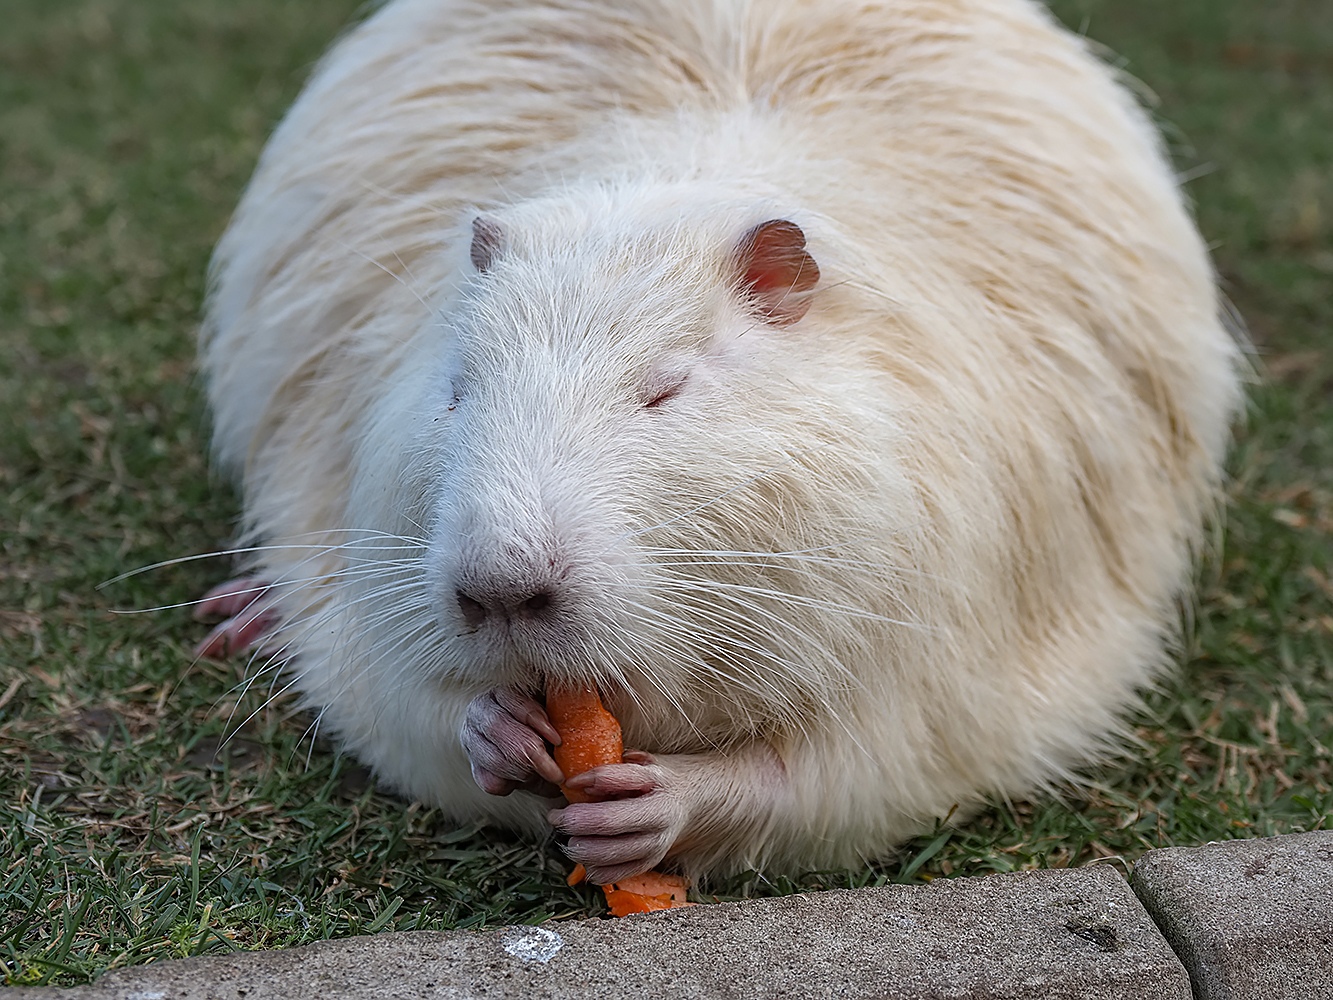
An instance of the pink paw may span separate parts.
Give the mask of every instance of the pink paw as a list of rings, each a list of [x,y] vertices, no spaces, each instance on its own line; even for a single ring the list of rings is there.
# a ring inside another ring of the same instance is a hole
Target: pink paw
[[[555,796],[563,776],[547,747],[547,743],[557,745],[562,741],[548,718],[543,707],[527,694],[509,688],[498,688],[478,696],[469,703],[460,736],[476,783],[489,794],[503,796],[517,789],[529,790],[548,796]]]
[[[633,751],[625,753],[625,763],[598,767],[570,779],[567,785],[584,791],[599,801],[571,804],[548,814],[552,827],[570,837],[565,849],[569,858],[586,866],[590,882],[608,884],[655,868],[678,839],[687,821],[687,808],[681,796],[674,791],[670,773],[649,754]]]
[[[194,616],[198,621],[225,617],[194,650],[195,656],[219,659],[241,654],[257,646],[278,624],[277,614],[263,601],[271,586],[268,582],[258,578],[248,577],[231,580],[210,590],[195,606]]]

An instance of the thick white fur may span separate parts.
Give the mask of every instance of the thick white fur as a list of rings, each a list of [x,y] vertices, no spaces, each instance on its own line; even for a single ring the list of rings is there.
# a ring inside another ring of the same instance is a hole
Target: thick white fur
[[[599,683],[624,721],[628,745],[656,753],[692,803],[672,857],[692,872],[850,864],[884,852],[956,807],[1045,787],[1112,746],[1121,714],[1163,667],[1239,400],[1236,347],[1220,324],[1212,271],[1150,123],[1112,73],[1030,0],[394,0],[334,48],[276,133],[218,251],[203,348],[221,458],[243,481],[248,532],[267,544],[259,569],[276,582],[295,684],[323,722],[390,784],[456,815],[542,830],[547,803],[528,793],[488,797],[475,786],[457,736],[469,698],[500,683],[537,689],[546,675]],[[564,633],[489,645],[456,625],[451,573],[509,543],[550,548],[571,567],[576,615]],[[808,315],[787,328],[761,323],[734,294],[731,251],[746,228],[773,217],[799,223],[823,274]],[[507,241],[491,272],[478,275],[467,260],[471,221],[479,210],[500,223]],[[685,374],[683,392],[660,409],[641,410],[645,384]]]

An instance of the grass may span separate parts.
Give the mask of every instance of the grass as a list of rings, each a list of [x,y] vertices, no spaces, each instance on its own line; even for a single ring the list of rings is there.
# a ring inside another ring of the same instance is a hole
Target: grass
[[[453,830],[430,810],[377,794],[359,766],[304,738],[307,722],[280,704],[259,711],[225,744],[228,718],[247,719],[259,702],[234,703],[239,666],[189,662],[199,631],[183,610],[119,617],[108,609],[186,602],[222,576],[224,566],[192,562],[97,590],[123,569],[214,548],[229,536],[238,498],[210,473],[191,343],[207,256],[270,128],[320,51],[355,12],[353,0],[29,0],[8,8],[0,38],[0,976],[7,984],[86,982],[110,967],[230,949],[271,948],[374,930],[464,927],[598,913],[594,894],[566,887],[557,851],[493,831]],[[772,882],[738,878],[718,895],[747,895],[1133,858],[1151,847],[1322,828],[1333,810],[1333,362],[1323,348],[1333,314],[1333,0],[1082,0],[1060,0],[1056,12],[1108,46],[1152,89],[1229,294],[1249,323],[1267,376],[1238,435],[1225,555],[1200,569],[1201,598],[1180,670],[1136,721],[1141,751],[1066,800],[1000,805],[958,830],[920,839],[886,866]]]

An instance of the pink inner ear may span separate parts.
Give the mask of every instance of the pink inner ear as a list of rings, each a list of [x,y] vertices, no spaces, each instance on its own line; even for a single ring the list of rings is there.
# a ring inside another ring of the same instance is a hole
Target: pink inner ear
[[[821,278],[818,265],[805,249],[806,239],[801,228],[789,220],[777,219],[761,223],[747,232],[737,245],[736,257],[742,290],[747,292],[756,311],[769,321],[779,325],[788,325],[801,319],[810,307],[810,292]]]

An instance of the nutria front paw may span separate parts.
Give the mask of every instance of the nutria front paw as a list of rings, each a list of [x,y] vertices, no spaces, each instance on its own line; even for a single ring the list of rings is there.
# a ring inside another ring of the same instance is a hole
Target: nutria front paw
[[[650,870],[660,862],[685,829],[689,809],[670,772],[648,754],[632,751],[625,753],[625,763],[599,766],[572,778],[566,784],[593,797],[593,802],[574,803],[547,815],[555,830],[570,837],[564,851],[571,859],[586,866],[589,882],[606,884]]]
[[[507,688],[497,688],[476,697],[468,705],[460,736],[463,747],[469,759],[474,780],[487,793],[503,797],[520,788],[550,797],[557,796],[563,775],[547,748],[548,743],[558,745],[561,739],[546,715],[544,708],[526,693]]]

